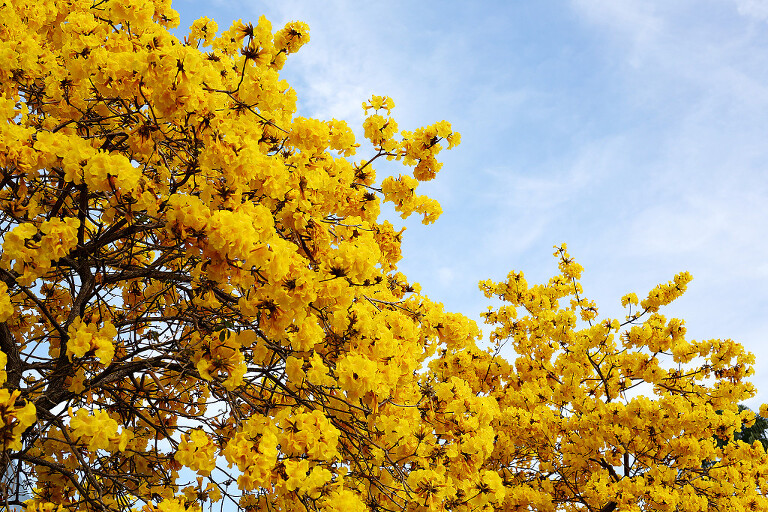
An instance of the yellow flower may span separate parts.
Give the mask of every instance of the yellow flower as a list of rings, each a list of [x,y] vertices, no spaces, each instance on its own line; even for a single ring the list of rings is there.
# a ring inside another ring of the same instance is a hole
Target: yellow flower
[[[303,363],[303,359],[297,358],[290,355],[286,360],[286,374],[291,382],[292,382],[296,385],[301,385],[302,381],[304,380],[305,374],[302,369]]]
[[[111,418],[107,412],[102,410],[98,410],[91,414],[84,408],[78,409],[73,416],[71,407],[70,412],[71,419],[69,427],[72,431],[75,437],[80,439],[88,444],[88,449],[93,452],[102,449],[107,449],[113,446],[114,441],[119,441],[117,421]]]
[[[364,497],[350,489],[342,486],[338,486],[326,497],[323,500],[322,504],[323,510],[330,512],[368,512],[370,509],[365,503]]]
[[[350,354],[343,357],[337,364],[338,385],[345,391],[350,398],[356,398],[361,396],[370,391],[376,391],[378,382],[378,369],[377,364],[361,354]]]
[[[407,483],[413,493],[415,494],[416,500],[420,505],[428,507],[435,507],[446,500],[455,495],[455,490],[446,479],[444,474],[438,472],[430,469],[420,469],[411,472],[408,476]]]
[[[305,44],[309,41],[309,27],[305,22],[294,21],[289,23],[275,34],[274,39],[274,46],[277,51],[287,54],[295,53]]]
[[[305,459],[300,460],[287,460],[284,462],[287,478],[285,483],[287,491],[293,491],[299,488],[303,483],[309,473],[309,461]]]
[[[2,262],[6,264],[6,268],[10,268],[7,264],[12,260],[16,260],[16,265],[12,268],[21,274],[24,270],[24,264],[33,261],[38,245],[32,241],[33,237],[39,233],[37,227],[31,223],[24,223],[17,226],[5,235],[3,246]]]
[[[84,370],[81,368],[79,368],[68,387],[69,391],[79,394],[83,392],[85,388],[84,382],[86,377]]]
[[[35,404],[28,402],[21,408],[15,411],[15,415],[18,421],[16,428],[14,430],[14,434],[21,435],[29,426],[34,424],[37,420]]]
[[[175,460],[204,476],[208,476],[216,466],[215,455],[215,446],[206,433],[201,430],[197,429],[191,431],[189,435],[185,435],[174,456]]]
[[[44,235],[41,240],[38,257],[54,262],[68,255],[71,250],[77,245],[77,231],[80,224],[79,218],[69,217],[63,220],[59,219],[53,219],[43,222],[40,229]]]
[[[112,154],[101,151],[90,158],[83,169],[84,181],[92,190],[100,191],[106,193],[129,193],[134,191],[137,187],[142,174],[140,170],[132,165],[126,156],[116,154]]]
[[[210,45],[216,34],[218,27],[217,23],[207,17],[202,17],[193,22],[192,26],[190,28],[190,40],[203,40],[204,45]]]
[[[117,330],[111,322],[105,322],[101,328],[96,324],[86,324],[78,317],[70,326],[68,330],[69,338],[67,345],[67,354],[72,361],[73,357],[83,358],[92,352],[102,365],[106,366],[111,363],[115,353],[114,340],[117,335]]]
[[[0,322],[5,322],[12,317],[15,311],[14,307],[11,301],[11,297],[9,295],[7,286],[4,282],[0,282]],[[5,362],[2,362],[3,367],[4,366]],[[0,385],[2,385],[1,381]]]

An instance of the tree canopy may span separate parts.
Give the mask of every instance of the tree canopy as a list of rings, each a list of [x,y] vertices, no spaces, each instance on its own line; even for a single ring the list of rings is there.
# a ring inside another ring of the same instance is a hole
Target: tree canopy
[[[275,31],[263,16],[257,24],[237,22],[223,32],[207,17],[194,22],[183,42],[169,32],[179,18],[167,0],[6,0],[0,7],[0,217],[0,382],[0,438],[3,444],[1,501],[31,511],[129,511],[274,510],[349,511],[502,510],[507,511],[768,510],[765,451],[760,441],[720,443],[755,421],[755,415],[736,406],[756,393],[748,381],[755,358],[732,340],[688,341],[682,320],[666,318],[658,311],[684,292],[691,276],[684,272],[650,291],[644,301],[629,293],[622,300],[627,317],[603,320],[580,286],[581,268],[562,245],[554,250],[559,272],[545,284],[529,285],[520,271],[499,282],[482,282],[481,291],[503,302],[484,316],[494,330],[485,343],[475,322],[431,300],[398,270],[403,230],[380,217],[381,202],[388,202],[405,218],[414,213],[430,224],[441,214],[439,203],[416,192],[441,169],[438,154],[459,144],[459,135],[446,120],[410,131],[397,128],[391,97],[374,96],[365,102],[364,136],[371,151],[358,160],[355,132],[344,122],[297,116],[295,91],[279,76],[287,57],[309,41],[309,27],[297,21]],[[380,179],[374,167],[378,159],[401,161],[407,171]]]

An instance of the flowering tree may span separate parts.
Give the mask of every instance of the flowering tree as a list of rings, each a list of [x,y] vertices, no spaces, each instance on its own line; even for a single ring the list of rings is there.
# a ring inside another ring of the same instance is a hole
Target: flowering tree
[[[364,135],[374,149],[364,160],[352,159],[359,146],[345,121],[296,117],[295,92],[278,76],[286,58],[309,40],[307,25],[296,21],[275,32],[264,17],[256,25],[237,22],[221,34],[211,19],[196,20],[183,42],[168,32],[179,20],[167,1],[7,0],[0,8],[0,223],[0,380],[1,498],[5,506],[22,505],[33,511],[366,510],[765,510],[766,457],[761,443],[718,443],[755,419],[735,405],[755,392],[747,382],[753,357],[732,341],[688,342],[681,321],[664,319],[657,311],[683,292],[690,277],[683,273],[639,302],[632,293],[622,300],[630,310],[624,321],[598,320],[596,306],[582,296],[579,266],[559,247],[560,274],[545,285],[528,286],[521,272],[481,288],[507,302],[485,316],[496,327],[488,350],[478,348],[479,330],[472,321],[429,300],[397,270],[402,232],[379,218],[380,201],[391,202],[402,217],[419,214],[427,225],[440,215],[440,205],[415,190],[439,171],[438,153],[459,143],[459,135],[444,121],[411,132],[398,130],[391,98],[375,96],[365,103]],[[404,175],[377,180],[374,162],[383,157],[413,168]],[[505,343],[515,350],[513,364],[502,356]]]

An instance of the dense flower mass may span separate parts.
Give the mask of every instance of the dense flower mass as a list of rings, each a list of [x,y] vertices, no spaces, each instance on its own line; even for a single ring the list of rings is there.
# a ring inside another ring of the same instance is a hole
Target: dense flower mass
[[[279,75],[287,58],[309,41],[309,27],[297,20],[276,31],[263,16],[256,24],[237,21],[224,32],[208,17],[195,21],[182,41],[169,32],[180,19],[167,0],[5,0],[0,9],[0,436],[3,446],[0,503],[38,511],[200,512],[204,510],[417,511],[509,511],[766,510],[768,463],[762,445],[733,440],[734,433],[755,419],[736,404],[752,395],[753,356],[731,340],[687,341],[683,321],[665,318],[659,311],[684,292],[691,277],[683,272],[641,300],[634,294],[625,295],[626,319],[602,319],[578,283],[582,270],[562,246],[555,251],[560,272],[546,284],[529,286],[521,272],[511,272],[505,281],[481,283],[484,293],[503,302],[484,316],[494,327],[488,348],[479,347],[480,329],[467,317],[445,311],[398,271],[403,230],[380,218],[381,202],[389,202],[404,218],[415,213],[428,225],[440,217],[440,204],[416,190],[440,171],[439,153],[461,142],[447,121],[406,132],[393,119],[394,99],[377,95],[364,102],[367,157],[355,159],[362,146],[346,122],[296,116],[296,93]],[[378,178],[374,165],[381,158],[403,163],[403,174]]]

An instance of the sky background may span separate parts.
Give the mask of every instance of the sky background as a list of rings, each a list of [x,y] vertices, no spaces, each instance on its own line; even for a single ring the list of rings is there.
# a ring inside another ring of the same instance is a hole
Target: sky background
[[[180,36],[195,19],[208,15],[224,30],[236,19],[255,22],[264,13],[276,30],[294,19],[309,23],[311,42],[290,58],[282,74],[299,94],[299,116],[345,119],[359,134],[363,116],[361,103],[375,93],[395,100],[393,115],[401,129],[412,129],[446,119],[462,134],[462,145],[441,155],[445,165],[436,180],[421,185],[420,191],[440,201],[445,213],[432,227],[408,220],[400,269],[431,298],[480,321],[479,315],[490,303],[477,288],[479,279],[503,279],[511,269],[523,271],[530,284],[546,281],[557,269],[552,247],[563,242],[585,270],[582,281],[587,296],[597,301],[602,316],[624,318],[619,297],[632,291],[642,298],[650,288],[686,269],[695,276],[686,294],[661,313],[685,319],[689,339],[732,338],[756,354],[756,398],[746,403],[753,408],[768,400],[768,115],[768,0],[379,1],[357,0],[210,1],[176,0],[173,5],[181,14]],[[378,167],[379,177],[408,170],[398,165]],[[371,155],[361,150],[356,159]]]

